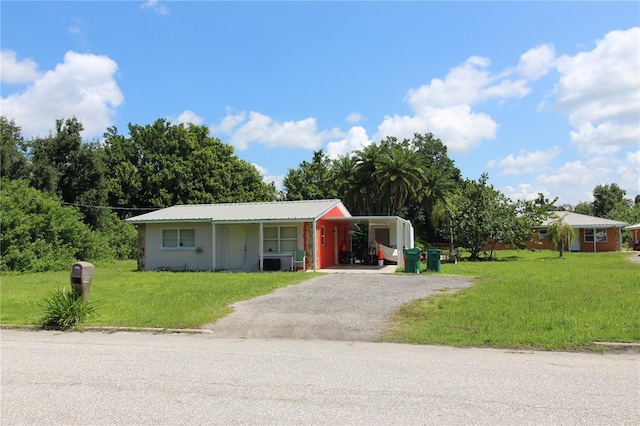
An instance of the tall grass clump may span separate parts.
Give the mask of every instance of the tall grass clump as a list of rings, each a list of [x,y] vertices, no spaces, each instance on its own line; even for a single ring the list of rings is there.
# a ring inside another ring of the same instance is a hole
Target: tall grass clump
[[[44,310],[44,314],[39,323],[44,327],[52,327],[66,329],[79,325],[95,312],[96,306],[90,303],[83,303],[82,298],[74,289],[59,289],[51,293],[45,300],[42,306]]]

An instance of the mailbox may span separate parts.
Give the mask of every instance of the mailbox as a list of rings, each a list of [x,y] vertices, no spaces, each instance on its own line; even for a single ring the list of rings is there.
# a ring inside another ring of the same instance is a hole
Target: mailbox
[[[94,265],[88,262],[78,262],[72,265],[70,277],[72,287],[80,297],[82,295],[83,304],[87,302],[95,268]]]

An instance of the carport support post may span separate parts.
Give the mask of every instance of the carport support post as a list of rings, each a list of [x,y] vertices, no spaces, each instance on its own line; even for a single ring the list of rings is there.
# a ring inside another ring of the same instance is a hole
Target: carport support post
[[[396,218],[396,240],[397,260],[396,262],[398,266],[404,265],[404,260],[403,251],[401,251],[405,245],[405,239],[404,224],[400,220]]]

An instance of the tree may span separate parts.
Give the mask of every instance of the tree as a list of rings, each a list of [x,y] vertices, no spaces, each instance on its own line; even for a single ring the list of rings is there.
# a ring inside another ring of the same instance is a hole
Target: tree
[[[526,240],[530,239],[532,227],[540,223],[550,216],[550,209],[547,202],[542,205],[529,201],[520,201],[514,202],[492,186],[487,184],[488,175],[484,172],[478,181],[468,180],[463,181],[461,190],[457,195],[452,205],[451,213],[452,221],[450,225],[460,246],[469,250],[471,260],[477,260],[481,251],[490,246],[489,260],[493,257],[493,252],[496,245],[523,247]]]
[[[593,216],[594,214],[593,204],[588,202],[581,202],[574,206],[576,207],[572,210],[577,213],[586,215]]]
[[[286,191],[285,200],[305,200],[332,199],[337,197],[337,193],[331,184],[330,169],[331,162],[326,154],[321,149],[313,153],[313,158],[311,162],[304,161],[300,163],[297,169],[290,169],[283,181],[283,185]]]
[[[102,151],[98,145],[93,143],[83,143],[81,135],[83,128],[82,124],[75,117],[67,120],[60,119],[56,120],[55,134],[45,138],[37,138],[29,143],[29,155],[32,169],[31,178],[31,185],[39,190],[53,193],[59,196],[64,203],[78,206],[84,214],[84,222],[96,229],[101,228],[104,215],[109,212],[102,207],[106,205],[107,191]]]
[[[76,207],[62,206],[60,198],[50,193],[39,191],[29,186],[26,180],[10,180],[3,178],[0,196],[0,229],[0,271],[34,272],[66,269],[77,260],[97,260],[114,257],[105,235],[96,231],[92,232],[90,228],[82,222],[82,215]]]
[[[593,212],[596,217],[607,217],[610,211],[620,204],[627,206],[631,206],[631,200],[626,199],[624,198],[626,191],[620,188],[615,182],[609,185],[598,185],[594,188],[593,193],[594,198],[593,205]]]
[[[152,124],[144,126],[129,124],[129,137],[119,134],[117,128],[111,127],[106,131],[104,146],[107,169],[109,203],[113,206],[128,208],[161,208],[179,204],[267,201],[276,199],[275,185],[264,183],[255,167],[234,155],[233,147],[209,136],[209,130],[206,126],[186,125],[174,125],[161,118]],[[120,210],[120,217],[130,216],[134,210]]]
[[[400,215],[409,198],[414,199],[417,195],[423,173],[422,169],[419,164],[416,153],[406,146],[396,144],[389,147],[383,155],[379,157],[372,177],[379,182],[382,198],[386,199],[387,215]]]
[[[488,244],[494,234],[494,225],[496,221],[496,203],[497,191],[487,184],[488,174],[483,173],[477,182],[467,179],[462,182],[462,188],[454,203],[453,219],[454,233],[460,246],[469,250],[471,260],[477,260],[484,246]]]
[[[557,219],[551,224],[547,230],[547,240],[553,249],[558,249],[560,258],[564,258],[564,253],[565,241],[569,247],[574,240],[576,235],[573,227],[564,221],[565,215],[559,215]]]
[[[22,137],[20,127],[16,125],[13,120],[9,121],[4,116],[0,116],[0,176],[7,178],[11,180],[18,179],[26,179],[29,175],[28,163],[26,154],[27,150],[27,145]]]

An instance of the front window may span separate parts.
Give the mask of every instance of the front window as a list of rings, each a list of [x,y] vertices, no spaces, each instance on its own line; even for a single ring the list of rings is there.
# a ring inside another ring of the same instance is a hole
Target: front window
[[[294,252],[298,247],[298,243],[297,226],[271,226],[263,228],[263,251],[266,253],[287,253]]]
[[[541,229],[537,232],[539,232],[539,239],[542,240],[546,240],[547,238],[547,229]]]
[[[595,242],[607,242],[607,234],[606,229],[595,229]],[[594,229],[585,229],[585,242],[594,242]]]
[[[162,248],[167,249],[188,249],[195,248],[195,229],[166,229],[162,231]]]
[[[325,227],[323,226],[321,226],[321,245],[324,246],[325,246],[326,240]]]

